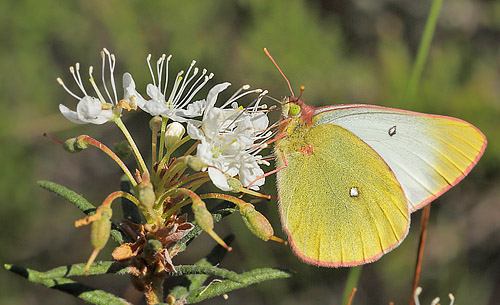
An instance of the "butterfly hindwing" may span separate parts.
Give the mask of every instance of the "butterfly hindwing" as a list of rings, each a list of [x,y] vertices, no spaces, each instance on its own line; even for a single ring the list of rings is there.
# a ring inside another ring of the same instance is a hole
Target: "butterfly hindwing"
[[[408,232],[409,222],[409,211],[405,197],[400,185],[393,173],[384,161],[374,150],[355,135],[344,128],[330,124],[323,124],[311,127],[298,125],[291,121],[290,128],[295,128],[294,135],[278,141],[275,150],[278,156],[278,166],[283,167],[285,158],[289,165],[277,173],[277,178],[282,222],[294,251],[306,262],[318,265],[332,267],[357,265],[373,261],[399,244]]]

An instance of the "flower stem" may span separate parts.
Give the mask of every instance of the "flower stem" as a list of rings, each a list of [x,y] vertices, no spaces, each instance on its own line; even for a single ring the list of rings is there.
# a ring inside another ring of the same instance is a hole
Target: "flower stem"
[[[127,176],[131,183],[136,187],[137,183],[135,179],[127,167],[121,159],[111,150],[105,145],[98,141],[87,135],[82,135],[77,138],[82,141],[99,149],[105,153],[113,159],[122,169]]]
[[[422,36],[417,54],[416,60],[413,66],[408,86],[407,93],[407,103],[410,103],[414,100],[419,82],[429,51],[431,43],[436,26],[443,0],[434,0],[431,6],[430,12],[426,23],[424,31]]]
[[[158,158],[163,158],[163,153],[165,137],[166,127],[168,120],[168,118],[162,117],[161,131],[160,134],[160,144]]]
[[[233,196],[228,195],[224,194],[214,193],[206,193],[208,194],[203,194],[199,196],[202,199],[222,199],[233,203],[240,208],[245,205],[248,205],[248,203],[240,199]]]
[[[123,122],[120,118],[116,118],[114,121],[123,133],[131,146],[132,149],[134,153],[136,160],[141,168],[143,173],[147,173],[149,176],[149,172],[145,163],[138,149],[138,148]]]

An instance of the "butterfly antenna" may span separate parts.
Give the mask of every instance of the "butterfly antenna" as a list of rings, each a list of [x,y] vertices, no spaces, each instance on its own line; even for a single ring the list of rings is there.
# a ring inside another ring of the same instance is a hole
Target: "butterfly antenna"
[[[276,62],[271,55],[267,49],[268,48],[264,48],[264,52],[273,63],[278,70],[286,81],[288,85],[290,91],[293,97],[294,96],[295,96],[289,81]]]
[[[300,93],[298,98],[296,99],[299,100],[300,100],[300,99],[302,95],[304,90],[305,90],[305,86],[301,86],[300,89]]]

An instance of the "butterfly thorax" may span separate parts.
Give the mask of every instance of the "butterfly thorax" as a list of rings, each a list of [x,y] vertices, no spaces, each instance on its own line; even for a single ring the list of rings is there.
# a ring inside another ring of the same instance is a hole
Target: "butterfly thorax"
[[[285,125],[283,129],[278,136],[280,139],[276,141],[275,150],[278,154],[287,154],[291,152],[299,151],[308,145],[305,140],[305,136],[311,127],[308,123],[303,120],[301,116],[292,118],[288,118],[289,122]]]

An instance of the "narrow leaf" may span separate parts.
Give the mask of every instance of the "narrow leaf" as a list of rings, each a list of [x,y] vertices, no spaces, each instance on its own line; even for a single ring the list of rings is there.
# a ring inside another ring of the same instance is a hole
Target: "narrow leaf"
[[[45,272],[39,272],[39,277],[50,278],[58,278],[76,276],[84,276],[85,269],[86,263],[81,263],[79,264],[75,264],[64,266],[59,267],[49,270]],[[88,275],[111,274],[127,274],[128,270],[127,265],[118,262],[106,261],[97,261],[92,264],[88,272]]]
[[[110,293],[82,284],[67,278],[47,278],[41,275],[41,273],[35,270],[29,269],[23,267],[7,264],[3,265],[6,269],[23,277],[34,283],[40,284],[52,289],[55,289],[67,293],[92,304],[103,305],[130,305],[131,303]]]
[[[220,282],[213,281],[206,286],[204,286],[190,292],[186,298],[187,303],[194,303],[226,293],[231,291],[249,286],[258,283],[274,279],[287,278],[291,276],[291,272],[282,270],[270,268],[264,268],[260,269],[255,269],[240,275],[240,281],[238,282],[227,280]]]

